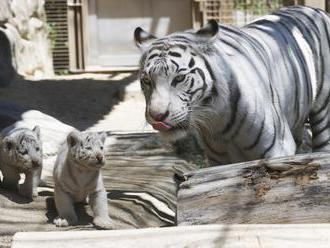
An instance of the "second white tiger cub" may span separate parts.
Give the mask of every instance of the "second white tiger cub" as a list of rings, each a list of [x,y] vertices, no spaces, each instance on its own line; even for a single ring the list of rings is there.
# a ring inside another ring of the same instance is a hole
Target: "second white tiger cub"
[[[113,225],[108,213],[107,197],[100,169],[105,164],[104,145],[106,136],[105,133],[100,134],[94,133],[81,133],[77,131],[73,131],[68,135],[66,144],[62,146],[56,161],[53,174],[55,183],[55,202],[59,217],[54,220],[55,226],[67,226],[77,224],[78,218],[74,208],[74,203],[79,202],[84,202],[88,196],[90,205],[94,214],[93,223],[98,227],[105,229],[112,229]]]

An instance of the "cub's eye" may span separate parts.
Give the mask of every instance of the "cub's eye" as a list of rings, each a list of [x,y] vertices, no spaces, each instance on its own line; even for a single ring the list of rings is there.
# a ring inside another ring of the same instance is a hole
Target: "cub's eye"
[[[86,147],[87,150],[91,150],[93,148],[91,147]]]
[[[151,80],[149,76],[145,75],[141,78],[141,82],[146,85],[151,85]]]
[[[102,150],[105,148],[102,146],[99,148]]]
[[[180,82],[184,80],[185,79],[185,75],[179,75],[175,77],[174,80],[176,82]]]
[[[41,150],[40,149],[39,147],[36,147],[36,150],[37,152]]]

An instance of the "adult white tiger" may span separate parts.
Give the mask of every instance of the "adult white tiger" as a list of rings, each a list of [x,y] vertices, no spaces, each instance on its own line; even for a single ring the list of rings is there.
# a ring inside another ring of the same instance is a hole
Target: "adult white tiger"
[[[313,151],[330,150],[330,115],[329,111],[330,89],[330,18],[326,13],[320,10],[307,7],[296,6],[282,9],[277,11],[241,28],[228,27],[211,21],[203,28],[197,31],[191,30],[174,34],[158,39],[139,28],[135,30],[135,41],[143,52],[140,65],[141,84],[146,100],[146,120],[166,138],[171,140],[181,137],[189,131],[197,131],[204,147],[207,156],[211,164],[222,164],[271,157],[295,154],[297,145],[301,142],[304,124],[309,118],[313,135]]]

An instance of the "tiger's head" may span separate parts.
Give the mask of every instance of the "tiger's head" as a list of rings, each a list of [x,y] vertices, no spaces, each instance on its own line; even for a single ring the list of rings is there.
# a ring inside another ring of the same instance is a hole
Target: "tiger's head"
[[[69,149],[69,155],[70,157],[80,169],[93,170],[98,170],[105,165],[105,152],[104,145],[106,137],[106,133],[101,133],[101,134],[89,132],[84,132],[72,131],[67,137],[67,142]]]
[[[29,171],[40,168],[42,165],[42,146],[40,136],[40,126],[35,126],[32,131],[26,128],[18,129],[13,135],[9,135],[3,138],[1,142],[2,156],[4,156],[8,162],[14,166],[20,171]]]
[[[216,90],[214,86],[214,76],[212,72],[212,66],[206,58],[207,54],[212,52],[213,46],[213,42],[216,38],[219,29],[216,21],[210,21],[206,26],[197,31],[188,31],[169,35],[163,38],[158,39],[140,28],[136,28],[134,35],[135,41],[137,45],[143,53],[140,63],[140,77],[141,87],[146,100],[146,109],[145,114],[147,122],[151,124],[155,130],[160,131],[161,135],[168,140],[173,140],[184,137],[195,123],[194,120],[204,113],[203,107],[211,100],[212,96],[216,94]]]

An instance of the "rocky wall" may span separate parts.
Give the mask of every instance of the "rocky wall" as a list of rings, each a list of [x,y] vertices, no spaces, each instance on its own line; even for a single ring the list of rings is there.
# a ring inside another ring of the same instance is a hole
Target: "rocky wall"
[[[46,17],[44,7],[44,0],[0,0],[0,31],[4,32],[9,40],[11,45],[12,63],[18,74],[34,79],[38,79],[51,77],[53,75],[53,71],[51,47],[51,42],[49,38],[49,29],[46,23]],[[0,74],[4,74],[7,72],[1,68],[1,64],[8,63],[8,55],[3,55],[4,53],[8,54],[10,52],[4,52],[5,48],[0,42],[0,48],[3,52],[0,51]]]

